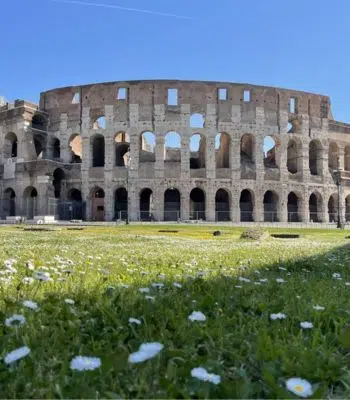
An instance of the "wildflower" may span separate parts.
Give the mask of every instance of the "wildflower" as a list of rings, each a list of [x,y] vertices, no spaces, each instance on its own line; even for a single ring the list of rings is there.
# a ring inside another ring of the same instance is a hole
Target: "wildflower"
[[[287,269],[283,267],[278,267],[279,270],[283,271],[287,271]]]
[[[148,288],[139,288],[139,292],[142,293],[149,293],[150,289]]]
[[[276,278],[276,282],[279,283],[285,283],[286,281],[282,278]]]
[[[177,288],[182,288],[182,285],[176,282],[175,283],[174,281],[173,286]]]
[[[261,285],[261,282],[254,282],[255,285]]]
[[[333,272],[332,277],[336,279],[341,279],[341,274],[339,273],[334,273]]]
[[[318,310],[316,311],[321,311],[325,310],[325,307],[317,305],[312,307],[314,308],[312,309]]]
[[[240,285],[235,285],[235,288],[242,288],[242,286]]]
[[[293,377],[295,378],[291,378],[286,381],[286,386],[289,391],[297,395],[297,396],[305,398],[311,396],[313,393],[312,387],[311,383],[306,380],[302,379],[298,377]]]
[[[71,362],[70,367],[72,370],[83,371],[90,370],[94,370],[100,367],[101,366],[101,362],[100,358],[92,357],[81,356],[77,356],[73,358]]]
[[[260,282],[264,282],[262,283],[268,282],[268,279],[267,278],[264,278],[260,279]]]
[[[199,367],[200,368],[195,368],[191,370],[191,376],[198,379],[202,381],[210,382],[217,385],[218,384],[221,382],[221,377],[218,375],[213,374],[208,372],[205,368]]]
[[[128,322],[129,320],[129,323],[133,324],[132,323],[140,325],[141,323],[142,322],[138,319],[134,318],[129,318]]]
[[[34,273],[34,279],[41,281],[49,281],[51,280],[50,275],[50,273],[46,272],[38,271]]]
[[[9,327],[14,326],[18,326],[23,325],[26,321],[25,317],[22,315],[15,314],[11,317],[6,319],[5,321],[5,325]]]
[[[287,316],[283,313],[278,313],[274,314],[275,313],[271,314],[270,315],[270,319],[272,320],[281,319],[285,319]]]
[[[305,329],[309,329],[313,328],[313,324],[311,322],[305,321],[300,323],[301,328]]]
[[[164,284],[162,283],[152,283],[151,286],[155,288],[163,288],[164,286]]]
[[[23,300],[23,305],[26,307],[31,309],[34,310],[38,309],[38,304],[34,302],[29,300],[25,300],[24,302]]]
[[[145,361],[150,359],[154,357],[162,350],[164,346],[160,343],[156,342],[153,342],[149,343],[145,343],[141,345],[138,351],[133,353],[129,355],[128,361],[131,363],[137,363]]]
[[[153,301],[155,300],[155,297],[154,296],[146,295],[145,298],[146,299]]]
[[[242,282],[250,282],[250,279],[243,277],[239,277],[238,280]]]
[[[34,281],[34,279],[30,277],[24,277],[22,280],[23,283],[28,285],[33,283]]]
[[[4,360],[5,364],[10,364],[26,356],[30,353],[30,349],[26,346],[23,346],[25,347],[22,347],[12,351],[5,356]]]
[[[189,320],[194,321],[205,321],[206,319],[206,317],[202,312],[198,311],[193,311],[188,317]]]
[[[350,282],[345,282],[346,287],[347,286],[350,286]]]
[[[120,284],[119,287],[124,288],[129,288],[129,285],[125,284]]]
[[[73,305],[75,304],[75,301],[71,299],[67,299],[69,298],[65,299],[64,300],[64,301],[66,304]]]

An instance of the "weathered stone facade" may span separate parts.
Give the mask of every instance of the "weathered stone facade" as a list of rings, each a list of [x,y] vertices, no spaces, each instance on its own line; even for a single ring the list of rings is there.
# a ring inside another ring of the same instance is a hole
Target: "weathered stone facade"
[[[1,218],[11,215],[33,216],[52,214],[51,204],[59,218],[68,219],[82,217],[88,220],[113,220],[117,218],[166,220],[193,219],[244,221],[307,221],[324,222],[333,221],[337,212],[338,198],[333,171],[339,168],[343,179],[340,189],[340,210],[343,219],[350,219],[350,183],[350,125],[333,120],[329,97],[304,92],[252,85],[215,82],[157,80],[115,82],[54,89],[41,94],[39,106],[20,100],[0,106],[1,187]],[[181,138],[181,147],[166,139],[169,132],[176,132]],[[267,135],[273,138],[275,145],[264,154],[264,139]],[[190,146],[191,136],[197,134],[197,148]],[[155,135],[155,144],[150,143],[151,132]]]

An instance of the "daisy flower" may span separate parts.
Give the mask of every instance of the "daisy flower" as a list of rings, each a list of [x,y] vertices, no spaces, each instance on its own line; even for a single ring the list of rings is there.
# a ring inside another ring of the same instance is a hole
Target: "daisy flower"
[[[300,323],[301,328],[305,329],[309,329],[313,328],[313,324],[311,322],[305,321]]]
[[[312,387],[311,383],[306,380],[302,379],[298,377],[293,377],[295,378],[291,378],[286,381],[286,386],[289,391],[300,397],[306,398],[307,397],[311,396],[313,393]]]
[[[22,315],[15,314],[11,317],[6,319],[5,321],[5,325],[9,327],[15,326],[19,326],[24,324],[26,321],[25,317]]]
[[[138,351],[130,354],[128,360],[131,363],[139,363],[150,359],[155,357],[163,348],[164,346],[160,343],[156,342],[153,342],[149,343],[145,343],[141,345]]]
[[[34,310],[38,309],[39,308],[37,303],[29,300],[25,300],[24,302],[23,300],[23,305],[28,308]]]
[[[271,320],[284,319],[287,317],[284,313],[279,313],[273,314],[275,313],[271,314],[270,313],[270,318]]]
[[[77,356],[72,359],[70,366],[71,369],[74,370],[81,371],[94,370],[100,367],[101,366],[101,362],[100,358],[92,357],[81,356]]]
[[[12,351],[5,356],[4,359],[5,364],[10,364],[26,356],[30,353],[30,349],[26,346],[25,346],[23,347],[22,347]]]
[[[198,379],[202,381],[210,382],[217,385],[218,384],[221,382],[221,377],[218,375],[213,374],[208,372],[205,368],[199,367],[191,370],[191,376]]]
[[[202,312],[198,311],[193,311],[188,317],[189,320],[192,321],[205,321],[206,319],[206,317]]]

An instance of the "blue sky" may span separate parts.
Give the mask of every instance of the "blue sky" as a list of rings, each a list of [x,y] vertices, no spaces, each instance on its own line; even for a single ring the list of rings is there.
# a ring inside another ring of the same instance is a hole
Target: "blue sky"
[[[326,94],[331,97],[334,118],[350,123],[350,53],[349,49],[350,29],[350,2],[346,0],[296,0],[292,1],[278,0],[220,0],[216,1],[202,0],[90,0],[87,2],[150,10],[189,17],[188,19],[102,7],[54,2],[50,0],[1,0],[1,31],[0,94],[11,100],[18,98],[38,101],[40,91],[48,90],[55,87],[104,81],[163,78],[230,81],[292,88]]]

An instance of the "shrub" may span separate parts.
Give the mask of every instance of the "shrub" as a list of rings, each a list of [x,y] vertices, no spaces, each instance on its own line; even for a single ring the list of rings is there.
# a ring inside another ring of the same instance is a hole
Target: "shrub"
[[[245,239],[258,240],[263,239],[263,237],[267,234],[263,231],[265,230],[261,227],[252,227],[244,230],[241,235],[241,239]]]

